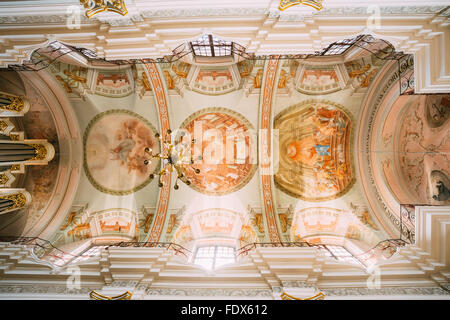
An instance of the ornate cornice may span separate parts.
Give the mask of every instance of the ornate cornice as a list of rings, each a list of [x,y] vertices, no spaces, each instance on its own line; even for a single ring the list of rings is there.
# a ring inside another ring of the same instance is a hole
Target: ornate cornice
[[[122,25],[130,25],[134,22],[141,22],[147,19],[160,19],[178,17],[226,17],[269,16],[283,20],[302,20],[306,17],[315,15],[320,16],[329,16],[342,15],[346,16],[361,15],[370,15],[365,7],[341,7],[327,8],[307,14],[293,14],[288,11],[270,10],[266,7],[246,8],[198,8],[166,9],[160,10],[156,9],[144,10],[117,19],[109,19],[105,22],[115,26]],[[399,15],[408,15],[412,14],[423,15],[438,14],[442,17],[450,17],[450,11],[448,6],[397,6],[387,7],[379,6],[380,14]],[[7,15],[0,16],[0,24],[22,24],[45,23],[65,23],[67,18],[64,14],[58,15],[52,14],[46,15],[38,14],[34,15],[33,11],[29,11],[29,15],[23,15],[19,16]],[[80,23],[96,23],[103,22],[96,17],[88,18],[85,16],[80,16]]]
[[[0,286],[0,293],[6,293],[10,294],[19,293],[44,294],[56,294],[79,295],[86,295],[88,298],[89,293],[95,289],[99,288],[88,288],[72,289],[65,286],[44,286],[38,285],[40,286],[34,285],[9,285],[7,286]]]
[[[83,146],[84,150],[83,154],[84,158],[83,163],[83,167],[86,175],[91,184],[98,190],[104,193],[121,196],[126,195],[137,192],[148,185],[153,179],[147,178],[144,182],[137,186],[131,189],[127,190],[120,190],[120,191],[107,188],[100,184],[92,175],[89,169],[87,158],[87,154],[86,150],[87,146],[87,141],[92,128],[97,122],[107,116],[116,114],[121,115],[128,115],[136,118],[144,123],[151,131],[151,132],[156,133],[157,131],[150,121],[138,114],[134,112],[124,109],[112,109],[98,114],[93,118],[91,119],[85,130],[83,137]],[[160,166],[158,164],[152,172],[154,174],[159,170]]]
[[[166,288],[158,289],[153,289],[151,288],[146,290],[146,295],[153,296],[157,295],[160,296],[206,296],[216,296],[239,297],[264,297],[273,298],[272,290],[264,289],[213,289],[209,288],[201,289],[164,289]]]
[[[377,295],[439,295],[450,295],[450,292],[438,287],[433,287],[431,288],[382,288],[378,289],[358,288],[350,288],[328,289],[320,289],[326,296],[344,296]]]

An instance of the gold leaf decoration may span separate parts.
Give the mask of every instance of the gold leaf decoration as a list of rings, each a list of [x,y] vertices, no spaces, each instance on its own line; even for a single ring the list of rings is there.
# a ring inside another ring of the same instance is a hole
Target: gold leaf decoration
[[[25,106],[24,100],[20,97],[15,96],[3,93],[0,93],[0,98],[2,98],[6,99],[10,101],[10,104],[8,104],[4,105],[0,104],[0,109],[2,109],[8,111],[21,112],[24,108],[24,104]]]
[[[288,8],[293,6],[302,4],[303,5],[309,6],[319,11],[323,8],[322,4],[322,0],[281,0],[279,6],[279,10],[282,11]]]
[[[20,208],[25,206],[26,202],[26,198],[24,194],[20,193],[15,194],[5,195],[0,196],[0,199],[8,200],[12,200],[14,202],[13,206],[8,209],[11,209]]]
[[[123,0],[80,0],[80,4],[86,9],[86,16],[89,18],[101,12],[107,11],[117,13],[123,16],[127,15],[128,13],[127,9]]]

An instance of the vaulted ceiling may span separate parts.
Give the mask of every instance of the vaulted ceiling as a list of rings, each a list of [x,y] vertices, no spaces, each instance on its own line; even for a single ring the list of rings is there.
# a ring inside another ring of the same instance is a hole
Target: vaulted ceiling
[[[222,31],[228,35],[221,38],[219,24],[214,32],[198,32],[203,26],[200,18],[191,18],[202,4],[189,10],[193,30],[186,29],[171,40],[169,24],[171,15],[160,2],[149,27],[140,1],[134,1],[128,18],[107,21],[82,19],[83,37],[75,29],[72,40],[59,34],[32,51],[25,65],[41,71],[27,71],[19,66],[24,60],[7,47],[14,41],[14,28],[23,22],[4,20],[1,27],[7,26],[1,47],[7,57],[2,60],[10,69],[0,72],[1,90],[28,97],[31,105],[30,111],[16,123],[28,136],[46,139],[55,146],[57,156],[44,168],[29,168],[15,183],[31,192],[33,200],[29,208],[0,216],[1,235],[40,236],[65,251],[72,251],[92,242],[145,241],[174,242],[190,249],[202,243],[221,242],[238,248],[253,242],[285,242],[304,241],[346,246],[353,254],[361,254],[381,241],[400,236],[401,205],[448,204],[448,199],[439,199],[438,181],[449,187],[449,96],[444,94],[431,96],[413,95],[414,70],[420,70],[412,55],[401,53],[402,49],[411,49],[411,44],[393,46],[389,41],[362,34],[351,38],[322,35],[321,39],[312,36],[314,27],[322,31],[327,29],[324,12],[305,15],[310,9],[297,9],[277,17],[267,16],[262,24],[271,26],[270,31],[258,30]],[[179,183],[179,189],[173,189],[177,174],[164,176],[159,187],[158,174],[163,165],[157,161],[145,166],[146,146],[159,153],[163,148],[154,134],[169,130],[185,129],[195,140],[203,159],[191,166],[201,173],[185,172],[191,184]],[[193,50],[192,44],[203,35],[213,35],[224,47],[233,42],[234,47],[227,53],[208,54]],[[151,54],[140,46],[142,36],[151,39],[153,48],[159,48]],[[309,28],[308,45],[301,49],[301,30]],[[256,14],[263,4],[253,1],[246,10]],[[138,28],[134,38],[122,37],[127,28]],[[230,24],[246,18],[232,10]],[[95,46],[90,44],[89,30],[97,34]],[[228,143],[229,134],[237,132],[243,136]],[[297,34],[286,41],[283,29]],[[403,231],[413,232],[414,224],[405,224]],[[220,162],[208,161],[208,155],[218,155]],[[158,60],[117,61],[144,57]],[[111,31],[106,37],[99,34],[105,28]],[[256,33],[252,40],[244,32]],[[153,33],[146,33],[145,28],[154,28]],[[275,2],[266,1],[268,10]],[[170,51],[181,47],[175,54]]]

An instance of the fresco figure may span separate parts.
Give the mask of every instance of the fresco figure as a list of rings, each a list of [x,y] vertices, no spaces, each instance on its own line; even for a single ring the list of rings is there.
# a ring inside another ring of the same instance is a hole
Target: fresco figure
[[[331,155],[328,150],[329,150],[330,146],[328,145],[322,145],[318,144],[314,146],[314,147],[318,155],[322,156]]]

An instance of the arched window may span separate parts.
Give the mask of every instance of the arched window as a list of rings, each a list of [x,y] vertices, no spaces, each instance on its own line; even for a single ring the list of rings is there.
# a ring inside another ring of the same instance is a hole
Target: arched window
[[[194,260],[194,264],[200,265],[207,269],[213,270],[221,266],[235,262],[235,250],[233,247],[221,246],[205,246],[203,247],[199,247],[196,252]]]
[[[231,56],[233,51],[233,42],[221,40],[216,38],[211,35],[204,35],[196,41],[190,43],[194,55],[199,56],[213,57],[226,56]]]
[[[331,257],[337,260],[350,263],[356,264],[365,267],[365,265],[351,253],[344,247],[343,246],[335,245],[322,245],[318,247],[326,256]]]

